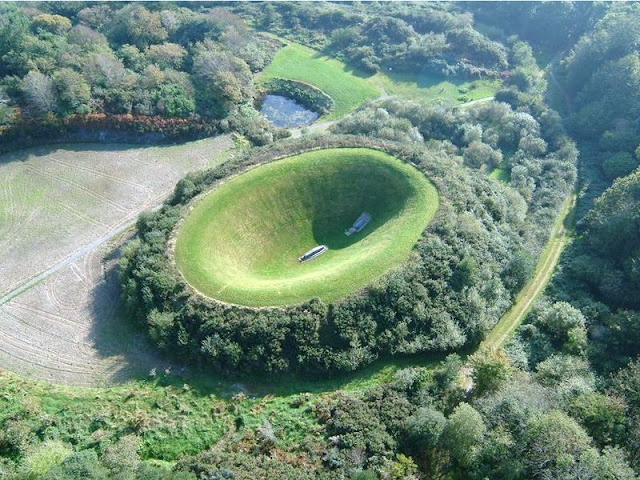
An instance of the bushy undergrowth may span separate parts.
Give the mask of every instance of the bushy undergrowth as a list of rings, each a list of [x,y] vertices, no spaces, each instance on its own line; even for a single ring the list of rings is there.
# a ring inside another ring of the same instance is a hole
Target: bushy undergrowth
[[[331,97],[312,85],[297,81],[281,78],[273,78],[264,83],[265,91],[271,94],[281,95],[295,100],[306,108],[316,112],[324,114],[329,112],[334,107],[334,102]]]
[[[324,136],[277,143],[270,147],[252,151],[246,156],[207,172],[190,176],[179,182],[173,197],[160,211],[142,216],[138,223],[139,236],[126,248],[121,265],[121,276],[125,302],[145,326],[156,343],[177,357],[225,371],[320,371],[353,370],[369,363],[380,355],[447,351],[478,343],[509,305],[512,295],[529,273],[522,270],[518,252],[525,251],[526,205],[516,193],[460,164],[445,143],[412,147],[382,140],[348,136]],[[189,200],[215,183],[254,164],[269,161],[306,150],[339,146],[362,146],[382,149],[402,159],[413,162],[435,183],[442,199],[440,210],[405,264],[361,292],[330,305],[315,300],[285,309],[250,309],[221,304],[194,295],[179,276],[167,254],[167,243]]]

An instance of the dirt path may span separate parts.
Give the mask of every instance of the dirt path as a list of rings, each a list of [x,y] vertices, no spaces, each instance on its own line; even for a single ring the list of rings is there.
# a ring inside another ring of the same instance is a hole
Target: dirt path
[[[503,316],[485,339],[481,345],[494,349],[502,347],[515,331],[525,317],[533,303],[544,290],[550,281],[560,256],[571,237],[571,230],[567,225],[571,218],[576,202],[576,194],[571,194],[563,204],[547,244],[541,255],[532,278],[518,295],[514,304]],[[567,112],[571,113],[572,109],[571,98],[555,76],[554,70],[557,63],[563,56],[565,52],[558,52],[549,63],[548,76],[555,87],[564,99],[566,104]]]
[[[48,268],[39,274],[27,281],[23,283],[0,298],[0,306],[8,302],[64,268],[72,264],[77,260],[85,256],[89,253],[116,237],[135,224],[136,218],[126,220],[121,226],[110,231],[106,234],[78,250],[72,254]]]
[[[571,231],[567,224],[575,207],[576,195],[572,193],[563,204],[547,244],[536,267],[532,278],[519,293],[514,304],[503,316],[481,344],[492,349],[497,349],[503,346],[523,320],[533,303],[544,290],[551,279],[556,265],[563,250],[571,236]]]

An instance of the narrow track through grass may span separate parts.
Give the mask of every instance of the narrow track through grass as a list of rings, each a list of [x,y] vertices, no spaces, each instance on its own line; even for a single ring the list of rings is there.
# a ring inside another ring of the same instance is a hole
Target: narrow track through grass
[[[577,195],[571,194],[563,204],[547,244],[540,257],[532,278],[519,293],[513,305],[503,316],[481,344],[491,349],[499,349],[506,343],[526,316],[534,302],[543,291],[551,279],[560,256],[571,237],[572,229],[570,225]]]

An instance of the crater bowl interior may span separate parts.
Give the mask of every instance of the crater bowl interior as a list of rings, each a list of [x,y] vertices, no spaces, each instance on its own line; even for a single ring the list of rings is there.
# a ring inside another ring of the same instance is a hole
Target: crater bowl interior
[[[176,264],[187,281],[202,294],[225,302],[253,307],[295,304],[317,297],[330,303],[360,289],[406,259],[411,249],[437,210],[438,198],[436,189],[421,172],[389,155],[375,150],[360,148],[342,148],[308,152],[260,166],[229,180],[199,199],[177,232],[175,251]],[[360,232],[348,237],[344,233],[365,210],[373,216],[370,223]],[[297,258],[315,246],[324,244],[330,249],[322,255],[301,265]]]

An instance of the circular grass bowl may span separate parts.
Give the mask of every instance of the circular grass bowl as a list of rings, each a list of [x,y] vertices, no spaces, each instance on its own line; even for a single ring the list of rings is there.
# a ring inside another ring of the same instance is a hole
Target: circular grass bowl
[[[201,198],[184,220],[177,233],[175,255],[177,267],[190,285],[204,295],[223,302],[253,307],[278,306],[301,303],[315,297],[330,303],[353,293],[405,260],[413,246],[438,209],[438,194],[432,183],[418,170],[385,153],[365,148],[334,148],[304,153],[252,169],[228,181]],[[373,217],[363,230],[350,236],[344,233],[364,211]],[[329,251],[303,264],[297,260],[301,255],[317,245],[328,245]]]

